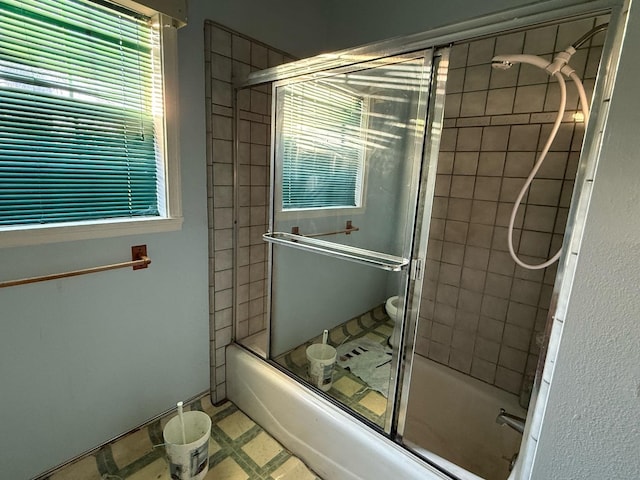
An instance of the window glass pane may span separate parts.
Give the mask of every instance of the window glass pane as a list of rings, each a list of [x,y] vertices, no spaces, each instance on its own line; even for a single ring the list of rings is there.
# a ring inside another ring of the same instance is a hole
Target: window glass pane
[[[148,20],[137,15],[84,0],[0,0],[3,27],[0,31],[0,225],[19,225],[158,215],[158,169],[160,150],[153,118],[161,107],[161,90],[154,78],[153,49],[157,39]]]
[[[364,147],[362,123],[364,104],[363,97],[343,89],[321,83],[304,82],[290,85],[283,90],[282,167],[282,210],[336,207],[356,207],[360,205]]]

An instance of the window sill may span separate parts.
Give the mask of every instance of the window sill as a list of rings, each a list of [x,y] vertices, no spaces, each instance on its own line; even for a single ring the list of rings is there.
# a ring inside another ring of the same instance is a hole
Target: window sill
[[[182,216],[172,218],[144,218],[132,220],[105,220],[97,222],[49,225],[26,226],[18,228],[12,227],[4,229],[0,227],[0,248],[34,245],[68,241],[106,238],[131,235],[160,233],[181,230],[183,221]]]

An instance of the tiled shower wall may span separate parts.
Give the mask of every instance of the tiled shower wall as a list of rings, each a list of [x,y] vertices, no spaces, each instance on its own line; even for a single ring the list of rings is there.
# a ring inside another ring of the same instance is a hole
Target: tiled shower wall
[[[418,353],[485,382],[521,396],[521,403],[527,404],[535,372],[541,337],[546,322],[557,264],[542,270],[526,270],[516,265],[507,252],[507,228],[513,204],[547,138],[555,117],[559,96],[557,83],[541,70],[530,66],[515,66],[508,70],[491,69],[491,58],[496,54],[525,53],[552,58],[553,52],[561,51],[594,26],[607,21],[599,18],[552,26],[457,45],[452,48],[445,106],[445,122],[440,151],[417,344]],[[551,150],[519,209],[514,236],[514,247],[526,263],[541,263],[556,253],[561,245],[585,126],[575,121],[573,115],[578,107],[576,89],[568,83],[567,112]],[[571,64],[584,82],[590,98],[600,57],[602,34],[574,54]]]
[[[267,231],[271,97],[269,85],[240,91],[237,99],[239,119],[234,118],[233,99],[233,82],[246,78],[250,72],[278,65],[292,59],[285,54],[213,22],[205,22],[205,60],[207,123],[207,169],[209,248],[210,332],[210,369],[212,397],[216,402],[226,398],[225,375],[225,348],[234,337],[241,338],[265,328],[265,305],[266,247],[260,235]],[[238,139],[238,153],[235,172],[233,154],[234,134]],[[236,307],[236,332],[232,326]],[[234,222],[238,228],[234,235]],[[237,275],[233,274],[237,264]]]

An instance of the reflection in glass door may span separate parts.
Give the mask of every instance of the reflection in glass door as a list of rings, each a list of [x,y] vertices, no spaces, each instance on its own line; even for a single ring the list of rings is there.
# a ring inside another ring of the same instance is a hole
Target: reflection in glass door
[[[403,330],[404,308],[410,270],[413,232],[431,73],[432,50],[360,64],[311,77],[293,78],[274,85],[275,124],[272,170],[271,230],[263,237],[270,243],[270,333],[269,358],[301,380],[322,391],[377,428],[390,432],[398,369],[398,354]],[[323,331],[329,347],[318,357],[308,350],[309,345],[323,343]],[[321,365],[323,378],[310,377],[310,364]]]

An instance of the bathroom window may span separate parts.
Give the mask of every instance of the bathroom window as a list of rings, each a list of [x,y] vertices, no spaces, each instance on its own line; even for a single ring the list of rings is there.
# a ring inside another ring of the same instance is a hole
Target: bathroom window
[[[356,208],[362,205],[365,147],[363,121],[365,114],[365,103],[364,98],[328,81],[322,82],[303,82],[289,85],[283,89],[283,104],[282,133],[280,149],[282,161],[282,211],[321,209]]]
[[[177,200],[168,195],[168,183],[177,158],[169,154],[168,141],[172,139],[165,121],[165,80],[161,63],[164,36],[152,18],[107,3],[82,0],[0,0],[3,24],[0,34],[0,231],[0,245],[7,235],[15,240],[21,232],[40,233],[36,238],[46,241],[143,232],[134,223],[150,225],[149,220],[166,220],[180,216]],[[86,235],[87,226],[107,224],[112,233]],[[86,234],[60,236],[61,227],[78,227]],[[120,223],[129,223],[129,229],[113,229]],[[47,240],[50,231],[58,233]]]

